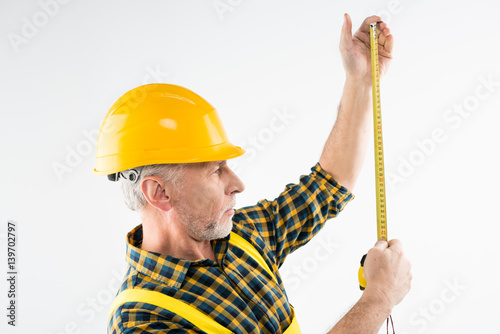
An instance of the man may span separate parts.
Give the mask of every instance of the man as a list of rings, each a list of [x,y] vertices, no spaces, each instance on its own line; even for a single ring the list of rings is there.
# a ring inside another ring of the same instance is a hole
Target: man
[[[337,119],[319,160],[308,175],[303,175],[297,185],[290,185],[273,201],[262,200],[254,206],[234,210],[235,196],[244,190],[244,185],[228,166],[226,160],[243,154],[244,150],[230,144],[215,110],[204,100],[193,92],[179,86],[160,84],[145,85],[129,91],[115,103],[103,122],[97,144],[96,174],[107,175],[110,180],[122,180],[127,205],[140,213],[141,223],[127,235],[127,260],[130,266],[110,313],[108,333],[301,333],[278,270],[288,255],[309,241],[323,227],[326,220],[336,216],[353,197],[351,193],[364,160],[371,120],[371,85],[369,23],[381,20],[376,16],[368,17],[353,36],[351,18],[345,13],[340,44],[346,79]],[[379,241],[368,253],[364,266],[366,287],[360,299],[329,333],[376,333],[395,305],[401,301],[410,289],[410,264],[404,257],[400,241]],[[393,38],[386,24],[379,22],[379,58],[381,74],[386,72],[392,56]]]

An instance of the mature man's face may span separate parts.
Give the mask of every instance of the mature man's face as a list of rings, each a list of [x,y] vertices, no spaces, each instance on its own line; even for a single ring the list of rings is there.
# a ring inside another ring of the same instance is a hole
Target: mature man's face
[[[228,235],[232,228],[232,218],[234,214],[235,195],[244,190],[244,185],[224,161],[216,161],[212,162],[188,164],[182,183],[182,187],[177,193],[172,196],[172,207],[176,216],[192,238],[199,240],[212,240],[222,238]]]

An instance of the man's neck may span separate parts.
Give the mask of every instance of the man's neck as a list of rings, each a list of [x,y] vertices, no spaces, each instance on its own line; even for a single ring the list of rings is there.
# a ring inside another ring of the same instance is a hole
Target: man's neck
[[[173,221],[161,221],[158,219],[166,217],[154,217],[142,216],[143,236],[143,240],[141,248],[145,250],[171,256],[177,258],[193,261],[204,259],[216,260],[210,240],[196,240],[180,227],[180,224]]]

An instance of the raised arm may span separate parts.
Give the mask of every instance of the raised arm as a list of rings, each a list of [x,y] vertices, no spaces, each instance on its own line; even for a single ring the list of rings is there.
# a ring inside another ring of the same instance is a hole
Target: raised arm
[[[371,22],[381,21],[380,17],[373,16],[366,19],[353,36],[350,16],[345,13],[340,42],[340,49],[346,74],[346,80],[336,122],[324,147],[319,163],[334,179],[352,191],[364,160],[372,121],[372,93],[369,26]],[[388,243],[381,239],[368,253],[364,266],[364,273],[367,283],[366,287],[360,299],[352,308],[332,329],[328,334],[377,333],[386,318],[391,314],[392,308],[400,302],[409,291],[411,282],[410,263],[404,256],[401,243],[397,240],[392,240]],[[392,57],[393,37],[385,23],[379,23],[377,27],[378,32],[380,76],[386,73]]]
[[[365,158],[372,117],[371,69],[369,27],[370,23],[382,20],[377,16],[372,16],[366,19],[353,36],[352,33],[352,23],[348,14],[344,14],[344,19],[339,46],[343,61],[343,65],[346,72],[346,79],[336,121],[334,126],[325,144],[319,161],[321,166],[341,184],[352,191]],[[380,73],[381,77],[386,73],[392,57],[393,43],[393,37],[385,23],[379,23],[377,27],[378,32]]]

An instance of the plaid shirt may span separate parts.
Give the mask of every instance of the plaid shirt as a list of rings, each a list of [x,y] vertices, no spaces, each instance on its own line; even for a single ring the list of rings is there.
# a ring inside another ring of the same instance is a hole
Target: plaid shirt
[[[228,243],[229,237],[211,241],[216,261],[206,259],[190,261],[140,249],[143,235],[142,224],[136,227],[127,234],[127,260],[129,267],[120,289],[137,288],[159,291],[194,306],[211,317],[234,333],[280,333],[291,324],[292,311],[278,270],[288,255],[308,242],[323,227],[326,220],[336,216],[353,197],[349,191],[338,183],[316,163],[309,175],[301,175],[299,184],[288,184],[283,192],[273,201],[261,200],[255,205],[236,210],[233,219],[233,231],[249,241],[261,254],[277,278],[277,283],[266,270],[239,248]],[[136,334],[141,333],[164,333],[171,330],[175,333],[205,333],[184,319],[168,310],[145,303],[129,302],[117,308],[109,320],[108,333]]]

